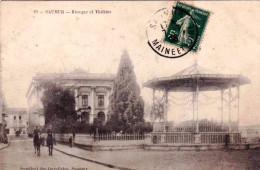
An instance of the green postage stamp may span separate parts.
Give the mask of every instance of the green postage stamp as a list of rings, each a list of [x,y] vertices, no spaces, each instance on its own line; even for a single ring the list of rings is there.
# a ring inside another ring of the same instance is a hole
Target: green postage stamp
[[[189,5],[179,2],[177,2],[176,6],[174,11],[169,25],[167,31],[164,41],[178,46],[181,47],[188,49],[192,47],[191,51],[196,52],[197,52],[201,39],[203,33],[210,14],[209,12]]]
[[[148,45],[159,55],[168,58],[176,58],[181,57],[191,52],[195,53],[198,51],[208,20],[209,20],[210,12],[203,9],[199,8],[180,2],[176,2],[176,4],[170,7],[161,9],[156,12],[153,17],[148,23],[147,35],[148,39]]]

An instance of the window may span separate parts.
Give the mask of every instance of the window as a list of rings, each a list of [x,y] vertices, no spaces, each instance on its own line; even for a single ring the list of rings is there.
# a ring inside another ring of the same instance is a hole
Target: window
[[[88,104],[88,96],[86,95],[82,95],[82,106],[87,106]]]
[[[98,95],[98,106],[104,106],[104,95]]]
[[[23,119],[22,118],[22,116],[19,116],[19,120]]]
[[[16,116],[14,116],[14,120],[16,120]]]

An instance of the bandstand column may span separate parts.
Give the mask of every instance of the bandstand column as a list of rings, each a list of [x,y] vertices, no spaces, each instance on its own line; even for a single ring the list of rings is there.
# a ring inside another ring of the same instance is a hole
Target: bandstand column
[[[164,126],[163,129],[164,127],[163,131],[166,132],[166,123],[168,120],[168,92],[165,88],[164,93],[164,98],[165,96],[164,103]]]
[[[155,100],[155,89],[153,89],[153,99],[152,97],[153,104],[154,106]]]
[[[239,119],[240,105],[240,89],[238,84],[237,89],[237,103],[238,101],[237,106],[237,125],[239,129]]]
[[[195,119],[195,92],[192,92],[193,96],[192,100],[193,114],[193,120],[192,125],[194,129],[195,127],[195,123],[194,125]]]
[[[195,95],[196,96],[195,99],[195,104],[196,118],[196,132],[199,132],[199,123],[198,116],[199,112],[198,109],[199,111],[198,104],[198,98],[199,94],[197,91]]]
[[[224,92],[222,88],[221,93],[221,128],[223,128],[223,100],[224,102],[223,96],[223,92]]]
[[[199,122],[198,118],[199,112],[198,101],[199,93],[198,80],[198,78],[196,82],[196,86],[195,99],[194,97],[195,101],[195,105],[196,119],[196,132],[199,132]]]
[[[195,105],[194,107],[195,101],[195,93],[193,91],[192,105],[193,103],[193,123],[195,119],[194,112],[195,114]]]
[[[153,92],[152,99],[152,105],[154,109],[155,103],[155,91],[157,90],[153,89],[152,88]],[[153,132],[154,130],[154,118],[152,122],[153,128]],[[153,111],[154,111],[154,110],[153,109]]]
[[[231,86],[229,86],[229,99],[228,103],[229,111],[229,132],[231,132]]]
[[[201,134],[199,132],[199,102],[198,104],[199,100],[198,101],[199,93],[199,89],[198,78],[196,81],[196,91],[194,93],[194,104],[193,102],[194,109],[196,113],[196,134],[194,136],[194,143],[196,144],[200,144],[201,142]]]

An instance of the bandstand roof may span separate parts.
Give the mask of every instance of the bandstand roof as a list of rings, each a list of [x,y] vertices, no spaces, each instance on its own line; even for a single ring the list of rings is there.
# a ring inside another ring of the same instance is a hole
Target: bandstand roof
[[[163,90],[179,92],[189,92],[196,91],[197,85],[198,83],[198,90],[201,91],[214,91],[223,89],[227,89],[229,87],[235,87],[251,83],[249,79],[241,75],[225,74],[219,74],[212,71],[199,66],[196,62],[195,64],[171,76],[167,77],[161,77],[155,78],[144,83],[143,86],[146,87],[158,90]]]

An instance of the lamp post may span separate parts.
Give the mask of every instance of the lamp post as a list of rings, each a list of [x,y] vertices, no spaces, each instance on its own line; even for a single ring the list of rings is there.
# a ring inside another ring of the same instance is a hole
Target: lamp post
[[[98,134],[98,129],[101,125],[101,120],[97,117],[93,119],[95,120],[93,121],[94,123],[95,128],[96,126],[96,134]]]

